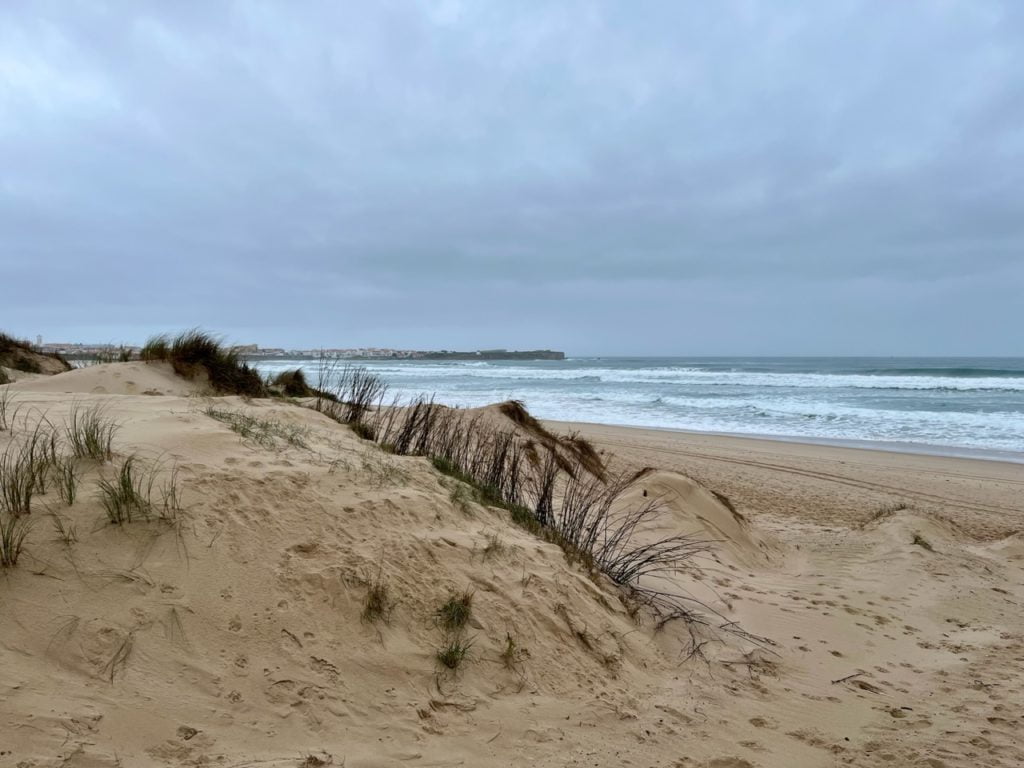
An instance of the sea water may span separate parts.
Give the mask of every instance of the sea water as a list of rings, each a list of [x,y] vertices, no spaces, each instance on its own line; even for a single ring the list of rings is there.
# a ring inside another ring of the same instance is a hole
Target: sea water
[[[521,399],[535,416],[546,419],[814,440],[879,441],[904,447],[929,446],[1024,453],[1024,358],[572,358],[561,361],[358,361],[387,381],[390,395],[434,395],[439,403],[469,407],[510,399]],[[318,362],[307,360],[262,361],[257,365],[267,373],[302,366],[314,381]]]

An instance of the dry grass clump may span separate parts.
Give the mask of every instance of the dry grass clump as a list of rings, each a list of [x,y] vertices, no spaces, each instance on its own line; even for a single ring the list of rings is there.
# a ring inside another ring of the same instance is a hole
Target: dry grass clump
[[[391,597],[388,585],[383,578],[380,570],[367,587],[367,592],[364,598],[361,619],[367,623],[375,623],[379,621],[389,622],[395,602]]]
[[[492,533],[487,536],[482,552],[484,559],[488,559],[502,555],[506,550],[506,546],[502,541],[500,537],[497,533]]]
[[[312,390],[316,397],[314,408],[338,422],[351,425],[363,439],[373,439],[376,432],[364,419],[375,407],[379,414],[388,386],[376,375],[363,366],[341,365],[339,360],[322,354],[319,361],[317,386]]]
[[[201,373],[205,373],[212,388],[220,394],[233,394],[252,397],[262,397],[267,393],[265,384],[257,371],[241,360],[236,349],[224,346],[216,337],[197,328],[182,333],[172,339],[166,335],[152,336],[141,349],[140,358],[146,362],[163,360],[171,363],[177,374],[189,379],[194,379]]]
[[[76,402],[72,407],[65,430],[67,442],[76,458],[88,458],[103,462],[111,460],[113,456],[112,440],[119,427],[112,419],[106,416],[104,408],[98,404],[87,408]]]
[[[499,656],[506,669],[513,671],[519,668],[525,659],[529,658],[530,654],[528,649],[520,645],[510,632],[506,632],[506,644]]]
[[[243,439],[250,440],[264,447],[273,448],[277,446],[277,441],[282,440],[290,445],[302,448],[308,447],[306,440],[309,432],[308,428],[299,425],[287,424],[276,420],[260,419],[243,412],[209,406],[203,411],[206,415],[225,424],[230,429],[240,435]]]
[[[569,462],[581,467],[594,476],[604,478],[606,470],[604,462],[596,448],[587,440],[577,433],[561,436],[552,433],[530,414],[521,400],[510,400],[497,405],[500,412],[543,446],[557,455],[566,454]]]

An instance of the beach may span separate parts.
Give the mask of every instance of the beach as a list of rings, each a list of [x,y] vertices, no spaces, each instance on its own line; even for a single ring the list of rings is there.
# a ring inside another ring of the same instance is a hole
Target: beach
[[[515,406],[438,412],[513,433],[526,444],[591,445],[613,477],[634,477],[615,498],[616,515],[651,506],[629,537],[635,546],[681,535],[697,553],[671,572],[635,584],[679,594],[686,613],[666,613],[640,601],[545,530],[518,523],[508,509],[436,460],[369,440],[303,398],[243,397],[212,392],[202,376],[183,379],[167,362],[102,364],[53,376],[22,374],[8,388],[8,419],[0,451],[26,444],[42,417],[58,430],[92,409],[114,426],[110,456],[76,459],[78,493],[70,504],[54,479],[34,499],[24,553],[0,578],[0,733],[0,766],[230,765],[235,766],[660,766],[675,768],[817,768],[821,766],[1015,766],[1024,761],[1018,704],[1024,691],[1024,480],[1020,464],[578,423],[535,424]],[[113,518],[103,483],[123,476],[127,459],[152,482],[136,517]],[[441,617],[454,600],[472,608],[456,632]],[[557,437],[576,432],[589,444]]]
[[[902,504],[922,512],[946,517],[976,538],[988,539],[1006,536],[1024,527],[1024,465],[1014,461],[916,453],[913,446],[901,446],[899,450],[828,445],[767,438],[756,438],[568,422],[549,422],[555,430],[579,432],[631,467],[658,466],[686,473],[705,485],[726,493],[742,508],[758,514],[777,515],[810,522],[851,526],[861,525],[880,509]]]

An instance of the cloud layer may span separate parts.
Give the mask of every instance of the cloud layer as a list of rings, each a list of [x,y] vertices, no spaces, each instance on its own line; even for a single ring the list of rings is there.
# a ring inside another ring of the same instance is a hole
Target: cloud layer
[[[405,347],[554,346],[579,354],[1024,353],[1024,13],[1017,2],[872,2],[456,3],[70,3],[0,5],[0,265],[5,286],[3,323],[10,331],[52,338],[137,341],[151,331],[200,324],[265,344],[374,344]]]

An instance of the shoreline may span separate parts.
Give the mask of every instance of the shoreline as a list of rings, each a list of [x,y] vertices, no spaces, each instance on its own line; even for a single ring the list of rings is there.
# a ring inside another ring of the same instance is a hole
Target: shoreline
[[[840,438],[816,437],[692,430],[678,428],[545,419],[540,419],[549,424],[575,429],[580,427],[662,432],[699,438],[706,437],[736,440],[753,440],[771,444],[776,443],[864,451],[944,458],[973,460],[1011,464],[1024,464],[1024,452],[965,446],[950,446],[921,443],[905,443],[893,441]]]

